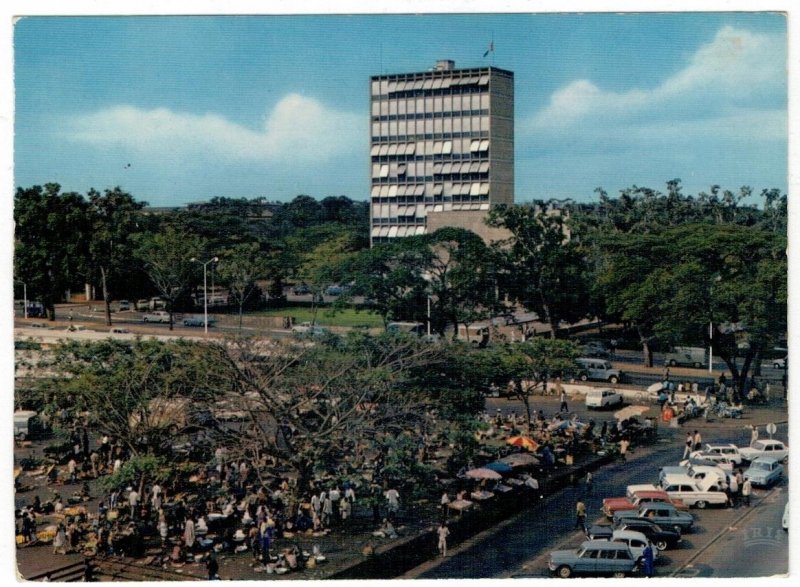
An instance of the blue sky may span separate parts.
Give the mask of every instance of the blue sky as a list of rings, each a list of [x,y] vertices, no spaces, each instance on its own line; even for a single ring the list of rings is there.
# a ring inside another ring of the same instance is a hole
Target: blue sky
[[[427,70],[439,59],[454,59],[457,67],[493,65],[514,71],[516,99],[516,201],[555,197],[594,200],[599,185],[613,195],[633,184],[663,189],[667,180],[681,177],[687,194],[712,186],[787,189],[787,100],[786,21],[782,15],[761,13],[659,14],[430,15],[155,17],[28,17],[17,21],[13,33],[15,90],[14,184],[22,187],[58,181],[65,190],[107,189],[117,185],[152,205],[165,206],[223,196],[287,200],[302,192],[318,198],[342,194],[358,200],[368,196],[368,81],[371,74]],[[493,38],[495,53],[481,57]]]

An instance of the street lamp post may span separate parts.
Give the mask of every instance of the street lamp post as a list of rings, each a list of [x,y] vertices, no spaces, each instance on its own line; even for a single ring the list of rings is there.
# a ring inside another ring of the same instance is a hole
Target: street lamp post
[[[204,333],[207,334],[208,332],[208,314],[207,307],[208,309],[207,288],[207,266],[211,263],[215,263],[219,260],[216,256],[204,263],[195,258],[191,258],[191,261],[200,263],[203,265],[204,283]]]

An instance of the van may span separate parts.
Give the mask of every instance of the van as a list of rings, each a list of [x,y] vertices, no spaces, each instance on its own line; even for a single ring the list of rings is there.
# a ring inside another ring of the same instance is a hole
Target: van
[[[14,413],[14,435],[16,439],[25,440],[43,431],[43,426],[38,417],[38,413],[30,410],[19,410]]]
[[[578,358],[576,361],[580,368],[579,377],[580,381],[595,380],[606,381],[610,383],[615,384],[622,380],[623,374],[619,369],[614,368],[612,364],[606,360],[595,358]]]
[[[674,349],[665,355],[665,364],[671,366],[690,366],[696,368],[702,368],[707,360],[707,350],[699,347],[687,347],[680,346],[672,348]]]

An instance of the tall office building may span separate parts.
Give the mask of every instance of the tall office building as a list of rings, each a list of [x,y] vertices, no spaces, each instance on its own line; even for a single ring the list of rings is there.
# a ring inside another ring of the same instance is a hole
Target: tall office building
[[[453,60],[438,61],[433,71],[375,76],[371,77],[371,240],[373,244],[394,238],[427,233],[428,218],[441,213],[448,225],[468,225],[485,216],[491,205],[499,203],[512,204],[514,199],[513,166],[514,144],[513,135],[514,121],[513,72],[491,67],[456,69]]]

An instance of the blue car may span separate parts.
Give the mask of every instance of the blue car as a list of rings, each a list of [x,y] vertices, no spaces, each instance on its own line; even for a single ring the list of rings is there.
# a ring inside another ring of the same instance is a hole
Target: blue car
[[[784,474],[784,469],[781,463],[778,459],[771,457],[758,457],[751,462],[750,466],[744,473],[744,478],[750,480],[752,485],[757,486],[767,487],[780,482]]]

